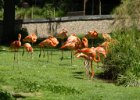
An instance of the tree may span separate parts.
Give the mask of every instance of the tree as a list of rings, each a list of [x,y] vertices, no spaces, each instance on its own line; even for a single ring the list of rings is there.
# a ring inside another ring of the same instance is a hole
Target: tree
[[[11,42],[14,38],[15,30],[15,5],[14,0],[4,0],[4,11],[3,26],[3,32],[2,39],[2,43],[7,43]]]

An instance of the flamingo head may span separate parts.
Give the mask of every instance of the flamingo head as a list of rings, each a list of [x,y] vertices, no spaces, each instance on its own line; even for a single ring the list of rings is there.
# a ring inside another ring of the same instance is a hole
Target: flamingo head
[[[88,39],[84,37],[82,40],[83,47],[88,47]]]
[[[18,37],[19,42],[21,39],[21,34],[19,32]]]
[[[76,36],[76,34],[74,33],[72,33],[71,36]]]

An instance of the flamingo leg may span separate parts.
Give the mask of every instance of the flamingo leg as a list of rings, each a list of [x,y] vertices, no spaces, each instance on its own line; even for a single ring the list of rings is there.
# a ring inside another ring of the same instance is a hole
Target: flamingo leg
[[[71,64],[72,66],[73,55],[73,51],[71,49]]]
[[[92,64],[92,60],[91,63],[91,79],[93,79],[94,75],[94,70]]]
[[[15,62],[17,66],[19,62],[18,61],[18,51],[14,51],[14,57],[13,68],[14,70]]]
[[[33,41],[32,43],[32,48],[33,46]]]
[[[63,50],[60,52],[62,53],[62,57],[59,59],[62,61],[64,57],[63,56]]]
[[[49,51],[47,49],[47,62],[49,62]]]
[[[27,56],[30,60],[30,55],[29,57],[30,53],[31,52],[28,52],[28,56]]]
[[[16,52],[14,50],[14,62],[16,59]]]
[[[20,62],[19,58],[20,60],[19,55],[18,53],[20,52],[18,52],[19,48],[17,51],[17,66]],[[19,65],[18,68],[19,70]]]
[[[86,71],[86,76],[89,76],[89,61],[87,60],[85,60],[84,63]]]
[[[33,53],[31,51],[31,59],[33,59]]]
[[[18,51],[16,52],[17,58],[17,65],[19,62],[18,63],[19,56],[18,55]]]
[[[52,63],[52,58],[53,52],[51,49],[51,61]]]
[[[22,57],[24,54],[24,46],[23,48]]]
[[[41,57],[41,53],[42,49],[40,46],[40,50],[39,59]]]
[[[14,51],[14,56],[13,65],[13,69],[14,69],[16,57],[16,51]]]
[[[43,57],[45,57],[45,52],[44,48],[42,48],[43,52]]]
[[[63,49],[61,53],[62,53],[62,55],[60,59],[62,61],[64,57],[63,56]],[[61,40],[61,45],[63,45],[63,40]]]
[[[91,44],[92,42],[91,46],[93,47],[93,39],[91,39]]]

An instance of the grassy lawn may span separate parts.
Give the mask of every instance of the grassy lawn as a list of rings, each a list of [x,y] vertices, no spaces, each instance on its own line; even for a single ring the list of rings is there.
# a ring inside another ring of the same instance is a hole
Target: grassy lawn
[[[64,56],[65,56],[63,61],[60,60],[61,54],[62,53],[58,50],[54,50],[53,48],[52,61],[51,60],[51,56],[48,63],[47,60],[47,55],[44,59],[43,57],[39,58],[39,49],[36,48],[33,55],[33,59],[32,60],[30,54],[26,53],[23,57],[22,54],[22,50],[21,48],[18,57],[18,62],[14,61],[13,56],[13,52],[12,52],[8,50],[4,51],[0,51],[0,89],[12,94],[19,94],[23,96],[25,100],[139,100],[140,98],[140,88],[136,87],[127,87],[117,86],[113,83],[110,83],[104,80],[100,79],[96,77],[92,80],[88,79],[85,74],[85,70],[83,66],[83,60],[81,59],[74,58],[72,67],[71,65],[70,58],[70,51],[66,51],[64,52]],[[96,63],[94,63],[95,73],[96,74],[102,71],[102,69],[98,67]]]

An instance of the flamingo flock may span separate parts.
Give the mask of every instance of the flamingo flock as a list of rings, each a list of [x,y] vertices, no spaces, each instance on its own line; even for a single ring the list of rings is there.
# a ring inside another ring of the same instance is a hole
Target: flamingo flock
[[[43,51],[43,57],[45,57],[45,48],[49,48],[50,47],[55,48],[59,43],[58,39],[60,39],[60,43],[61,43],[60,49],[62,52],[62,57],[59,59],[63,60],[64,59],[63,55],[64,49],[67,49],[71,51],[71,64],[72,66],[73,59],[73,55],[77,57],[78,58],[83,58],[84,60],[84,65],[86,69],[86,75],[92,79],[94,76],[94,74],[93,61],[97,63],[101,61],[100,57],[102,54],[105,59],[106,57],[108,52],[109,46],[113,40],[109,34],[105,33],[102,34],[104,41],[103,43],[96,47],[93,46],[93,40],[96,38],[98,38],[98,33],[95,31],[88,31],[87,34],[84,35],[82,39],[81,39],[74,33],[70,34],[70,36],[68,36],[68,32],[66,29],[62,29],[62,31],[58,32],[59,33],[53,36],[49,36],[44,40],[39,43],[38,46],[40,48],[40,52],[39,57],[41,57]],[[23,51],[22,55],[24,55],[24,49],[29,53],[30,53],[32,57],[32,55],[34,51],[32,46],[33,44],[33,43],[37,42],[37,36],[36,34],[32,34],[27,36],[22,40],[24,44],[23,45]],[[10,47],[14,52],[14,62],[16,58],[16,55],[19,49],[22,45],[21,40],[21,34],[18,34],[18,40],[13,41],[10,45]],[[88,39],[92,39],[91,44],[92,44],[90,48],[89,46]],[[65,41],[63,40],[68,39]],[[48,55],[48,50],[47,53]]]

